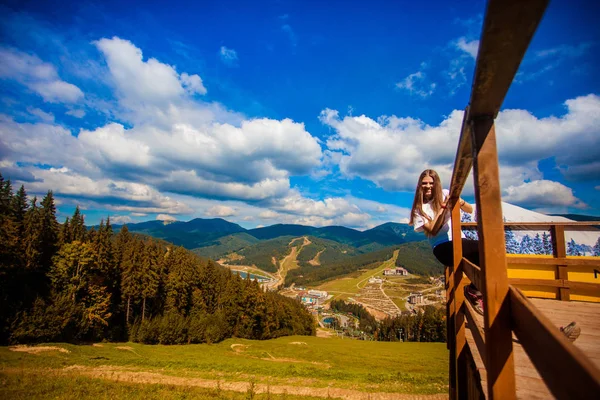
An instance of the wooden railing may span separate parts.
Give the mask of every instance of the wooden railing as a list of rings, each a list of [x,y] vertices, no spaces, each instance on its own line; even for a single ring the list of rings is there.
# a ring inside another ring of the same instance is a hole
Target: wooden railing
[[[448,346],[450,350],[450,399],[484,396],[477,386],[481,382],[473,377],[473,359],[466,342],[465,332],[467,319],[487,373],[487,396],[492,399],[516,399],[515,372],[512,336],[514,332],[554,396],[561,398],[585,398],[600,392],[600,371],[546,319],[516,287],[512,286],[507,274],[507,263],[499,181],[498,159],[494,121],[547,5],[548,0],[489,0],[486,10],[469,105],[465,110],[451,183],[446,212],[452,212],[453,237],[460,237],[460,208],[455,205],[473,168],[481,266],[477,266],[463,259],[461,241],[453,241],[454,265],[446,268],[447,311],[448,315]],[[566,270],[570,265],[582,263],[566,258],[564,243],[564,225],[554,223],[555,256],[550,262],[558,266],[555,284],[561,299],[568,299],[572,283],[566,280]],[[465,301],[463,288],[471,281],[483,292],[484,316],[483,327],[479,324],[471,305]],[[439,230],[445,218],[440,218],[433,232]],[[563,240],[559,240],[562,231]]]
[[[513,264],[538,266],[542,265],[553,266],[555,274],[554,279],[522,278],[508,278],[509,284],[516,287],[531,286],[544,287],[556,289],[556,299],[569,301],[571,290],[586,293],[590,295],[600,297],[600,284],[596,283],[569,280],[568,275],[569,267],[581,266],[596,267],[600,270],[600,257],[589,259],[578,257],[567,258],[565,230],[571,228],[579,232],[586,231],[600,234],[600,222],[579,222],[570,221],[566,222],[504,222],[504,229],[509,229],[514,231],[527,230],[539,231],[540,230],[549,231],[552,244],[552,256],[546,258],[524,255],[516,255],[507,259],[507,268],[511,268]],[[463,259],[463,270],[475,285],[481,284],[481,272],[480,268]],[[477,227],[477,223],[467,222],[460,225],[465,229]]]

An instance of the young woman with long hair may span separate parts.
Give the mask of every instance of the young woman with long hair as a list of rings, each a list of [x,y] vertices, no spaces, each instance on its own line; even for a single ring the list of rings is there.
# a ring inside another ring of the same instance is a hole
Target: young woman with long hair
[[[453,265],[452,225],[451,224],[450,213],[446,213],[445,220],[439,232],[434,235],[432,231],[438,219],[442,217],[449,194],[449,190],[443,189],[439,176],[435,170],[427,169],[421,173],[418,181],[410,217],[409,225],[413,226],[415,231],[425,233],[432,247],[434,256],[445,266]],[[463,257],[479,266],[479,249],[477,240],[466,239],[464,233],[461,233]],[[479,313],[483,314],[482,294],[472,284],[465,288],[465,295]],[[459,205],[462,211],[473,213],[473,207],[463,199],[459,197]]]

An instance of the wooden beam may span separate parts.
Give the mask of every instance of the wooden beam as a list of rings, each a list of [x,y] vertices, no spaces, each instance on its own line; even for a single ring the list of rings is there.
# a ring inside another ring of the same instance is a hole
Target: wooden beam
[[[544,280],[546,279],[537,279],[515,278],[509,278],[509,284],[515,286],[538,286],[556,288],[565,287],[564,280],[560,279]]]
[[[502,104],[506,94],[515,76],[529,44],[548,4],[548,0],[490,0],[488,3],[482,30],[470,100],[470,113],[473,119],[483,115],[495,118]]]
[[[508,264],[543,265],[552,265],[575,266],[600,266],[600,258],[596,259],[586,259],[578,257],[568,258],[560,257],[562,258],[545,258],[531,257],[525,255],[521,256],[506,257]]]
[[[459,198],[472,167],[473,162],[472,155],[472,144],[469,120],[468,106],[464,113],[456,156],[450,186],[450,193],[446,204],[446,208],[441,216],[436,222],[432,230],[434,236],[440,230],[446,219],[446,213],[451,212],[448,210],[453,210],[455,205]]]
[[[558,289],[562,288],[567,289],[571,289],[577,291],[582,291],[589,292],[590,295],[600,295],[600,284],[585,282],[577,282],[560,279],[538,279],[516,278],[509,278],[509,284],[515,286],[535,286],[550,287]]]
[[[466,301],[464,304],[464,313],[467,319],[471,333],[475,341],[479,353],[485,366],[487,360],[486,356],[485,335],[483,328],[478,321],[477,314],[470,302]]]
[[[546,228],[549,230],[551,226],[576,227],[581,228],[576,230],[580,231],[583,230],[582,227],[590,227],[589,231],[598,231],[595,227],[600,226],[600,221],[591,221],[587,222],[577,221],[579,222],[574,221],[570,222],[563,221],[559,222],[504,222],[504,227],[510,227],[514,230],[528,230],[531,228]],[[465,222],[461,224],[464,227],[476,227],[478,222]],[[586,231],[589,229],[585,229]]]
[[[455,362],[457,398],[467,390],[467,371],[465,351],[466,351],[465,320],[463,303],[465,303],[464,288],[468,283],[464,276],[460,265],[462,258],[461,224],[460,220],[461,214],[459,205],[456,203],[452,210],[452,236],[454,275],[454,305],[455,309],[454,318],[454,327],[455,343],[454,358],[453,362]]]
[[[479,252],[481,267],[483,274],[483,287],[478,288],[484,295],[484,316],[485,342],[494,344],[486,348],[486,364],[488,383],[488,394],[491,399],[515,399],[516,394],[509,301],[505,243],[499,180],[498,159],[494,124],[491,119],[479,119],[474,121],[472,129],[473,135],[475,191],[477,206],[477,215],[479,238]]]
[[[449,351],[449,396],[450,400],[456,400],[458,397],[458,390],[456,385],[457,379],[456,362],[455,364],[456,354],[456,339],[454,323],[455,323],[455,304],[454,279],[455,275],[453,266],[446,266],[446,293],[447,301],[446,305],[447,315],[447,347]]]
[[[561,399],[581,399],[596,398],[600,391],[600,370],[575,346],[566,339],[560,332],[523,294],[519,289],[510,286],[511,320],[514,330],[523,347],[550,390],[555,397]]]
[[[583,282],[565,281],[565,286],[575,291],[583,291],[590,292],[590,294],[596,295],[600,295],[600,284],[594,283]]]
[[[553,248],[553,256],[557,259],[562,258],[566,258],[565,233],[564,226],[551,226],[551,233]],[[556,275],[556,279],[568,280],[567,265],[565,264],[560,264],[555,268],[557,268]],[[570,294],[567,288],[563,287],[559,288],[558,299],[565,301],[570,300]]]
[[[483,275],[480,267],[472,263],[463,257],[461,265],[462,270],[469,279],[477,288],[482,288],[484,284],[483,283]]]

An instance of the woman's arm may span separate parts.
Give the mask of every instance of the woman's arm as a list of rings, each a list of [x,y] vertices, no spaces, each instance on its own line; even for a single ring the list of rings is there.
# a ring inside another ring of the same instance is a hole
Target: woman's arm
[[[423,225],[423,229],[428,237],[432,235],[432,231],[437,221],[442,215],[445,210],[446,202],[443,202],[441,207],[436,214],[433,219],[429,221]]]
[[[465,199],[459,198],[459,203],[461,210],[462,210],[470,214],[473,212],[473,206],[464,200]]]

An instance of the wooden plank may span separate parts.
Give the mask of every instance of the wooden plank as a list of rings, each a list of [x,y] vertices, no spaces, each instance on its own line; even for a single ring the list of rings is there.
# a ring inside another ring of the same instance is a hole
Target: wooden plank
[[[521,256],[515,257],[507,257],[508,264],[552,265],[573,266],[600,266],[600,257],[597,259],[569,258],[543,258],[529,257],[525,255],[522,258]]]
[[[483,284],[481,268],[478,266],[472,263],[467,259],[463,258],[461,262],[461,267],[463,271],[467,276],[472,283],[478,288],[482,288]]]
[[[456,340],[454,324],[455,322],[455,307],[454,284],[454,279],[455,275],[453,266],[446,266],[446,286],[447,308],[447,345],[449,352],[449,396],[450,400],[454,400],[458,398],[457,386],[456,385],[457,376],[455,359],[456,361]]]
[[[481,267],[483,274],[483,287],[478,288],[484,293],[484,318],[485,342],[494,344],[486,347],[486,363],[488,382],[488,394],[491,399],[516,399],[514,365],[510,319],[505,242],[499,181],[498,159],[494,124],[491,119],[479,119],[474,121],[472,129],[473,135],[475,192],[477,204],[477,216],[479,236],[479,248]]]
[[[558,329],[526,298],[520,290],[511,286],[510,291],[511,317],[513,328],[520,342],[544,380],[554,396],[561,399],[583,399],[596,397],[600,390],[600,372],[588,358],[562,335]]]
[[[467,283],[461,268],[460,263],[462,259],[462,250],[460,214],[460,207],[457,203],[452,210],[452,238],[458,240],[452,240],[453,252],[454,276],[454,304],[455,308],[454,321],[455,349],[454,353],[455,359],[456,383],[457,397],[467,390],[467,374],[466,357],[464,353],[466,349],[465,328],[465,319],[463,310],[464,296],[464,287]]]
[[[560,279],[556,279],[552,280],[548,279],[547,280],[541,279],[514,278],[513,278],[509,278],[509,284],[514,286],[518,285],[519,286],[537,286],[558,288],[562,288],[566,287],[564,280]]]
[[[547,228],[548,231],[551,226],[576,227],[578,227],[577,231],[584,230],[580,228],[590,227],[589,231],[596,231],[595,227],[600,225],[600,221],[591,221],[587,222],[583,221],[551,221],[547,222],[504,222],[504,227],[509,227],[514,230],[528,230],[531,228]],[[477,222],[463,222],[462,225],[464,227],[477,227]]]
[[[596,295],[600,294],[600,284],[584,282],[565,281],[565,286],[573,290],[591,292],[588,294],[592,294]]]
[[[479,321],[479,314],[477,314],[472,305],[467,301],[465,301],[464,306],[464,314],[468,322],[468,327],[474,340],[477,347],[477,350],[481,357],[484,365],[486,361],[486,357],[485,334],[480,322]]]
[[[552,226],[550,232],[551,230],[551,235],[553,247],[553,256],[557,259],[562,258],[566,258],[565,233],[564,226]],[[567,270],[566,264],[557,265],[556,279],[561,279],[565,280],[568,279]],[[558,294],[558,299],[565,301],[570,300],[570,293],[568,288],[560,287]]]
[[[470,113],[473,119],[483,115],[495,118],[502,104],[506,94],[514,78],[528,46],[548,4],[548,0],[490,0],[487,6],[476,64],[475,73],[470,100]]]

